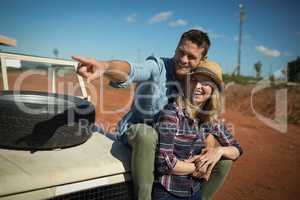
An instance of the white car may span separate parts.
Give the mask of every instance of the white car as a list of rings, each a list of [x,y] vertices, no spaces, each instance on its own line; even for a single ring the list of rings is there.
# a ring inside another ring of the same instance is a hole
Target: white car
[[[39,150],[35,151],[25,150],[18,150],[0,147],[0,200],[19,199],[21,200],[50,199],[132,199],[132,184],[129,171],[130,151],[126,146],[120,144],[100,133],[94,132],[87,141],[79,145],[72,147],[48,150]],[[43,63],[47,65],[65,65],[72,66],[75,73],[77,63],[71,60],[67,60],[48,58],[10,53],[0,52],[2,81],[2,90],[9,90],[10,78],[8,71],[9,67],[13,67],[17,68],[22,61]],[[88,99],[88,97],[81,77],[77,76],[83,98]],[[57,79],[55,72],[50,76],[52,86],[55,86]],[[9,130],[13,136],[15,130]],[[52,87],[52,92],[56,92],[54,87]],[[8,117],[12,113],[7,113]]]

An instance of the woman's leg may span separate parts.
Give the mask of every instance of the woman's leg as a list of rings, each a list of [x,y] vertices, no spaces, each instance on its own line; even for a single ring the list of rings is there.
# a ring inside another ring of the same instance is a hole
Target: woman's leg
[[[153,193],[152,200],[193,200],[195,199],[191,199],[188,197],[180,197],[173,195],[166,190],[161,184],[157,183],[155,183],[153,187]],[[198,198],[197,200],[199,200]]]
[[[196,193],[191,197],[187,199],[191,200],[202,200],[201,191],[197,191],[199,192]]]
[[[233,161],[231,160],[220,160],[216,165],[212,173],[208,182],[203,182],[202,191],[202,200],[210,200],[212,199],[214,194],[223,184],[231,168]]]
[[[157,133],[155,129],[145,124],[137,124],[131,126],[125,133],[127,137],[129,143],[132,148],[131,169],[131,175],[133,180],[134,186],[135,194],[138,200],[151,200],[151,195],[154,178],[154,168],[155,152],[158,139]]]

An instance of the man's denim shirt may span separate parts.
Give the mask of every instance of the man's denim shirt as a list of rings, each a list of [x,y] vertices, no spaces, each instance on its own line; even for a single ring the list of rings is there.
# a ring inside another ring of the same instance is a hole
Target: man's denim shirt
[[[133,124],[140,123],[144,123],[151,124],[156,117],[159,111],[168,103],[168,99],[176,95],[179,87],[179,84],[175,81],[174,64],[173,60],[169,58],[148,57],[145,62],[139,64],[137,63],[130,63],[131,69],[128,80],[125,82],[118,83],[114,82],[110,82],[110,85],[116,88],[126,88],[130,84],[135,82],[136,84],[134,100],[131,107],[130,111],[122,118],[118,124],[117,137],[121,142],[127,143],[126,137],[123,137],[125,131]]]

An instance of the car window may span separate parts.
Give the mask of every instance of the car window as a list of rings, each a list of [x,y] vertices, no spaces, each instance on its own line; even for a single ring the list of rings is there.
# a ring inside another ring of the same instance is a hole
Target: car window
[[[77,96],[83,96],[80,87],[78,79],[77,74],[73,65],[50,64],[45,62],[40,62],[24,60],[16,59],[9,59],[5,59],[5,63],[7,71],[7,79],[9,91],[10,90],[35,91],[64,94],[68,95]],[[0,70],[1,79],[0,88],[1,90],[5,89],[3,82],[2,70]]]

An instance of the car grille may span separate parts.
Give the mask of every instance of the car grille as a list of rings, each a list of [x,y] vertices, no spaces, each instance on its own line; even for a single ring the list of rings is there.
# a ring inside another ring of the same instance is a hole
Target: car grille
[[[80,191],[55,197],[48,199],[51,200],[129,200],[133,199],[133,191],[132,182],[124,182],[122,183],[121,183],[94,188]]]

